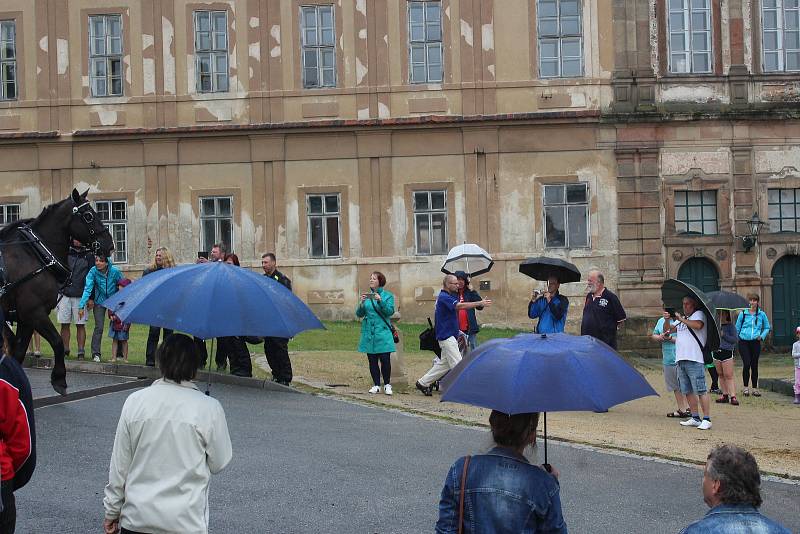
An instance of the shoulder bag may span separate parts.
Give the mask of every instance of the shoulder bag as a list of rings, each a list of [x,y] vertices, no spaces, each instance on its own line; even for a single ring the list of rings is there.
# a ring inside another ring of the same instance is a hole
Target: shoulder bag
[[[709,365],[713,364],[712,351],[708,350],[707,345],[703,345],[699,340],[698,336],[694,333],[694,329],[693,329],[687,325],[686,326],[690,333],[694,338],[700,347],[703,357],[704,365]]]
[[[396,344],[399,343],[399,334],[396,328],[391,324],[387,320],[378,309],[375,304],[374,300],[370,300],[375,311],[390,330],[392,334],[394,343]]]
[[[469,463],[470,463],[471,456],[467,456],[466,455],[462,472],[460,488],[459,507],[459,511],[458,534],[462,534],[464,525],[464,505],[466,489],[466,483]]]

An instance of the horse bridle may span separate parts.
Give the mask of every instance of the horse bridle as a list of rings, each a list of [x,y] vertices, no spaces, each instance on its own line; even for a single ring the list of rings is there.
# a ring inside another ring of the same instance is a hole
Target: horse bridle
[[[91,238],[95,238],[95,230],[92,225],[95,220],[95,214],[91,207],[91,203],[87,200],[81,204],[74,206],[72,210],[73,215],[78,216],[85,224],[89,233]],[[94,239],[88,244],[95,254],[99,252],[101,246],[98,239]]]

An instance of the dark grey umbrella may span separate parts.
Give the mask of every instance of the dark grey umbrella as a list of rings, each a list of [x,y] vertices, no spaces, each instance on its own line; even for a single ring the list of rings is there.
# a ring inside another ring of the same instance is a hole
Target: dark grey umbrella
[[[708,324],[706,345],[709,350],[713,351],[718,350],[720,342],[719,327],[716,315],[716,308],[707,295],[696,287],[692,285],[676,279],[667,279],[661,287],[662,299],[664,306],[678,311],[682,310],[682,301],[684,297],[689,296],[695,298],[700,304],[700,309],[705,313]]]
[[[571,263],[561,259],[541,256],[524,260],[519,267],[519,272],[537,280],[543,281],[547,281],[549,277],[554,276],[562,283],[578,282],[581,278],[581,274],[577,267]]]
[[[749,307],[749,303],[747,299],[738,294],[731,292],[721,290],[709,292],[707,294],[712,304],[714,304],[717,310],[730,310],[745,309]]]

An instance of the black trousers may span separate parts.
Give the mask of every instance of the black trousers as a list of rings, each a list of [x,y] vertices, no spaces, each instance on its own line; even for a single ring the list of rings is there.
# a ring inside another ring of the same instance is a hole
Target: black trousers
[[[155,355],[162,329],[160,327],[150,326],[146,346],[146,365],[151,366],[155,366]],[[166,340],[167,337],[172,334],[172,330],[164,328],[163,331],[163,340]]]
[[[381,382],[381,374],[383,377],[383,381],[386,385],[391,384],[391,366],[390,353],[380,353],[376,354],[368,354],[369,367],[372,380],[374,385],[380,386]]]
[[[718,389],[718,373],[715,367],[708,367],[707,369],[712,381],[711,386],[709,389]]]
[[[252,365],[249,350],[244,340],[240,337],[224,337],[217,339],[217,348],[215,356],[215,360],[218,367],[224,367],[228,359],[230,362],[230,374],[238,376],[252,377]]]
[[[755,340],[740,340],[738,345],[742,361],[742,374],[744,387],[748,387],[752,373],[752,388],[758,388],[758,365],[761,349],[761,341],[757,339]]]
[[[3,510],[0,513],[0,534],[11,534],[15,533],[16,515],[15,498],[13,492],[13,480],[9,480],[0,484],[0,490]]]
[[[288,352],[288,338],[265,337],[264,342],[264,348],[267,361],[272,370],[273,380],[284,383],[290,383],[293,377],[291,363]]]

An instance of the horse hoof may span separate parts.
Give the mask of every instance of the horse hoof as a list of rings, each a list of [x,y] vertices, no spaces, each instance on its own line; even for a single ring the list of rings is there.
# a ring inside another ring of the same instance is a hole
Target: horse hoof
[[[67,386],[65,385],[61,385],[53,383],[51,383],[51,384],[53,388],[58,394],[62,396],[66,396],[67,394]]]

